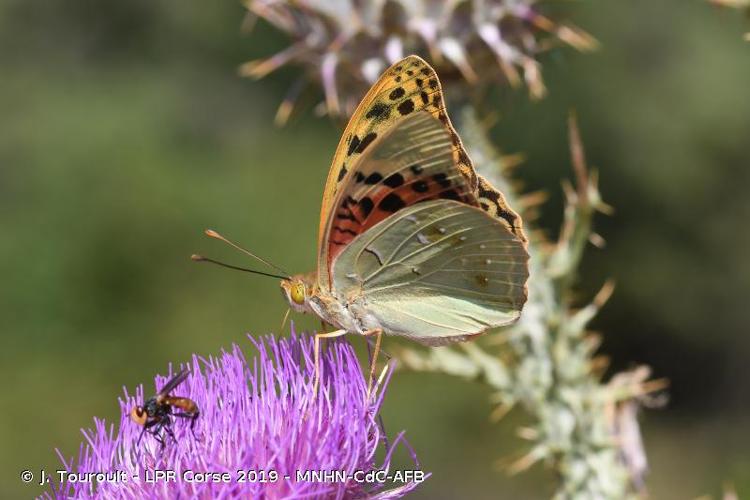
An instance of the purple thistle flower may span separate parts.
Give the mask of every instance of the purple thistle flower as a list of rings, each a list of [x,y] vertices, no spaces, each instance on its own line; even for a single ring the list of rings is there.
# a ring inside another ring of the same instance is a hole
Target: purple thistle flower
[[[365,482],[363,473],[390,469],[392,452],[399,442],[409,450],[418,470],[417,458],[400,433],[390,447],[377,420],[391,372],[391,366],[366,402],[367,383],[352,347],[344,340],[330,342],[321,357],[321,384],[317,397],[312,392],[314,374],[313,337],[292,333],[290,339],[277,339],[272,336],[251,340],[259,354],[249,366],[238,345],[216,358],[193,357],[190,376],[171,393],[193,399],[201,411],[192,436],[188,419],[174,419],[172,426],[176,441],[165,435],[164,448],[148,433],[135,445],[143,428],[129,419],[130,410],[154,392],[139,386],[134,397],[127,393],[120,400],[122,415],[119,428],[95,417],[95,429],[82,431],[86,442],[81,444],[77,459],[67,460],[58,452],[65,470],[78,474],[122,471],[120,478],[90,482],[56,481],[48,498],[359,498],[400,498],[417,486],[419,481],[400,482],[388,491],[384,482]],[[342,471],[347,479],[324,480],[312,477],[297,477],[305,472]],[[197,473],[215,473],[219,482],[195,482]],[[155,470],[174,470],[174,481],[154,477]],[[161,389],[173,373],[170,365],[170,376],[155,378],[156,390]],[[378,465],[376,454],[382,446],[384,457]]]

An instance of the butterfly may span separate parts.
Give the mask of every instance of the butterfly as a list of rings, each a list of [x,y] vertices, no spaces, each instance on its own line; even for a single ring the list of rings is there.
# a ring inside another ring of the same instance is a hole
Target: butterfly
[[[349,121],[336,150],[324,189],[319,228],[317,270],[311,273],[281,276],[281,289],[292,310],[315,315],[337,330],[315,335],[316,390],[321,340],[349,333],[377,336],[376,359],[382,333],[401,336],[432,347],[467,340],[494,328],[513,324],[519,317],[527,297],[528,255],[520,217],[509,207],[502,194],[476,172],[446,112],[444,98],[436,71],[419,56],[409,56],[387,69],[362,100]],[[368,387],[372,385],[374,358]],[[214,232],[208,235],[225,239]]]
[[[477,174],[445,111],[444,98],[435,69],[419,57],[411,55],[389,67],[362,100],[347,125],[334,156],[325,187],[319,227],[317,272],[297,275],[281,281],[282,292],[294,311],[315,314],[338,330],[317,335],[317,339],[351,333],[367,335],[393,334],[432,346],[464,341],[493,328],[515,323],[527,298],[528,254],[520,217],[508,206],[502,194]]]

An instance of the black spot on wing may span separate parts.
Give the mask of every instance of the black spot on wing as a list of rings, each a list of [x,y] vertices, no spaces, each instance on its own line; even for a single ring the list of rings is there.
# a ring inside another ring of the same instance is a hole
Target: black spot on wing
[[[430,75],[430,70],[428,68],[424,68],[420,71],[423,75],[428,76]]]
[[[341,182],[343,180],[347,173],[347,170],[345,165],[342,165],[337,178],[337,182]]]
[[[357,148],[360,142],[360,140],[357,135],[354,135],[351,140],[349,144],[349,147],[347,152],[347,156],[351,156],[353,153]]]
[[[358,205],[362,212],[363,218],[367,218],[374,208],[374,204],[371,198],[365,197],[359,201]]]
[[[429,97],[427,93],[423,91],[421,92],[420,93],[420,97],[422,101],[423,104],[427,104],[429,101]]]
[[[399,173],[395,173],[387,177],[382,183],[391,188],[396,188],[400,186],[404,183],[404,177]]]
[[[454,189],[450,189],[448,190],[442,191],[439,195],[440,198],[444,199],[448,199],[458,201],[463,201],[461,197],[458,192]]]
[[[422,173],[423,171],[423,166],[422,168],[419,164],[415,164],[410,166],[410,170],[415,174],[418,175]]]
[[[419,78],[416,78],[415,81],[416,85],[421,88],[422,87],[424,83],[423,79]]]
[[[378,207],[382,210],[388,212],[395,212],[406,206],[405,202],[401,198],[400,196],[395,193],[390,193],[379,202]]]
[[[434,175],[433,174],[433,179],[437,182],[438,182],[441,187],[445,188],[450,187],[451,183],[451,180],[447,179],[447,174],[445,173],[439,173]]]
[[[438,87],[438,82],[436,78],[431,78],[428,82],[428,86],[429,84],[430,88],[435,89]]]
[[[379,173],[378,172],[374,172],[364,179],[365,184],[372,185],[376,184],[383,180],[383,176]]]
[[[500,209],[498,205],[498,215],[508,222],[511,227],[514,234],[517,234],[516,231],[518,228],[516,224],[517,216],[506,210]]]
[[[375,103],[366,114],[365,117],[369,119],[378,118],[378,117],[387,118],[390,108],[386,105],[382,103]]]
[[[438,94],[433,94],[432,102],[435,107],[440,110],[439,115],[440,121],[447,124],[447,117],[442,106],[442,97]]]
[[[511,227],[514,234],[516,234],[517,227],[517,216],[513,213],[504,208],[500,201],[500,194],[493,190],[484,188],[480,184],[479,196],[482,198],[489,199],[495,207],[497,216],[505,220]],[[489,205],[485,208],[486,203],[482,202],[481,203],[485,211],[489,212]]]
[[[392,100],[396,100],[404,96],[405,95],[405,91],[403,87],[397,87],[389,94],[389,98]]]
[[[340,213],[337,213],[337,218],[345,220],[350,220],[356,222],[358,222],[355,216],[352,214],[348,212],[344,212]]]
[[[414,105],[413,100],[409,99],[404,101],[397,107],[397,108],[400,114],[403,115],[407,115],[414,111]]]
[[[423,180],[419,180],[411,184],[411,186],[412,190],[418,193],[424,193],[428,191],[429,190],[429,186],[427,182]]]
[[[353,198],[351,196],[347,196],[343,201],[341,205],[343,209],[349,208],[350,205],[356,205],[357,201]]]
[[[373,142],[377,138],[377,134],[374,132],[370,132],[360,141],[356,150],[358,153],[362,153],[369,144]]]
[[[355,180],[357,183],[361,183],[365,180],[365,176],[360,172],[357,171],[355,174]]]

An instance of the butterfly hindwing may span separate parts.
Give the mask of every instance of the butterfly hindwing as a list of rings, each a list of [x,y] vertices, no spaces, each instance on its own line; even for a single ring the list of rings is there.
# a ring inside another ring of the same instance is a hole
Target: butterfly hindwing
[[[526,287],[528,255],[520,238],[509,231],[501,221],[472,206],[450,200],[434,200],[407,207],[370,228],[350,242],[335,261],[333,272],[334,287],[340,298],[360,296],[365,298],[367,314],[372,315],[386,331],[431,345],[463,340],[491,328],[510,324],[516,320],[526,299]]]

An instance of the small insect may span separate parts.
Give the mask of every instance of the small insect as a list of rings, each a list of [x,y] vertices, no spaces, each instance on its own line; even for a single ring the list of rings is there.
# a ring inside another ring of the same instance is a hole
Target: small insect
[[[137,441],[138,445],[146,431],[152,434],[162,447],[166,446],[162,430],[176,441],[172,428],[172,417],[177,417],[190,419],[190,429],[195,438],[194,427],[195,423],[200,413],[197,404],[189,398],[169,395],[172,391],[186,379],[189,374],[189,369],[183,369],[171,379],[167,383],[155,396],[148,399],[143,405],[135,406],[130,413],[131,420],[144,427]],[[173,407],[182,410],[181,412],[173,412]]]
[[[316,390],[319,380],[320,340],[349,333],[377,337],[368,385],[368,398],[382,333],[388,333],[431,346],[467,341],[495,327],[508,326],[518,320],[527,297],[528,255],[521,219],[507,204],[503,194],[477,173],[447,115],[444,96],[435,70],[418,56],[409,56],[387,69],[363,99],[347,125],[333,159],[325,187],[319,225],[317,270],[305,274],[291,275],[210,230],[207,235],[221,239],[279,271],[280,275],[245,269],[250,272],[280,278],[282,292],[292,310],[315,315],[337,330],[315,335]],[[195,254],[193,260],[217,262]]]

